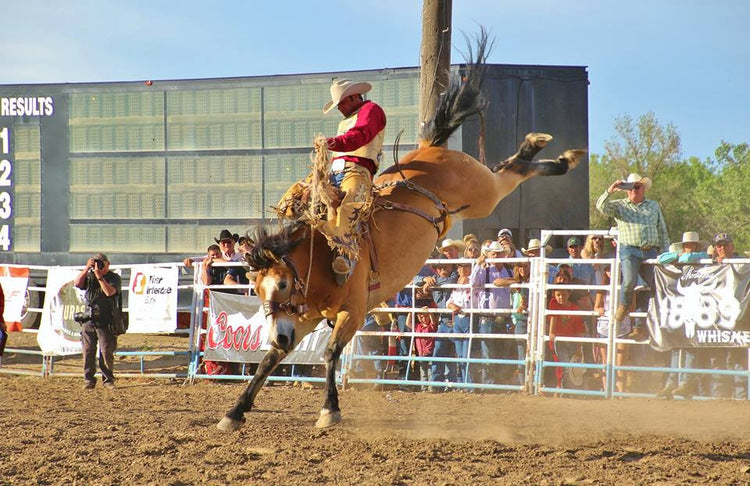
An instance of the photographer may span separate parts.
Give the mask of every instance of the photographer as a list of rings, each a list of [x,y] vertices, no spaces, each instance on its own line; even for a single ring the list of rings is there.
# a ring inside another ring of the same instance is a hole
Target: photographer
[[[102,375],[103,387],[108,388],[114,388],[114,377],[113,372],[114,354],[117,344],[117,337],[110,329],[113,319],[114,306],[119,306],[119,296],[121,289],[121,279],[119,275],[109,271],[110,263],[104,254],[98,253],[89,259],[85,267],[74,281],[76,287],[85,291],[86,311],[74,314],[74,319],[81,324],[81,337],[83,350],[85,389],[93,389],[96,384],[96,351],[99,346],[99,365]]]

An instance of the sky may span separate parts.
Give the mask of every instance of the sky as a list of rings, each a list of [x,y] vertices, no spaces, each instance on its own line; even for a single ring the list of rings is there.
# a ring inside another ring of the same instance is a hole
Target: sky
[[[299,0],[213,1],[77,0],[66,2],[32,0],[5,0],[0,31],[0,84],[22,84],[186,79],[251,76],[410,67],[419,65],[422,2],[417,0]],[[452,63],[463,62],[464,34],[474,35],[483,24],[494,39],[494,49],[487,62],[501,64],[587,66],[589,78],[589,152],[603,154],[605,141],[615,138],[614,119],[627,114],[634,119],[652,111],[661,125],[673,124],[682,138],[682,157],[712,158],[722,140],[736,144],[750,141],[750,0],[536,0],[453,0]]]

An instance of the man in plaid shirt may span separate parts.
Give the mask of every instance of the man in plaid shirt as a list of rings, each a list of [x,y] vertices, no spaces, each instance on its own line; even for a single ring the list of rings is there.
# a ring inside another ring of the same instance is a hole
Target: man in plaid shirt
[[[613,217],[617,223],[619,233],[618,248],[621,264],[622,284],[615,319],[619,323],[631,310],[634,290],[639,274],[648,285],[653,288],[653,265],[643,264],[644,260],[656,258],[661,251],[669,246],[669,239],[664,218],[659,204],[655,201],[645,198],[645,192],[650,189],[652,182],[649,178],[633,173],[628,176],[627,181],[617,180],[597,199],[596,208],[605,215]],[[641,340],[647,339],[647,331],[641,326],[637,326],[630,337]],[[627,190],[627,198],[608,200],[616,190]]]

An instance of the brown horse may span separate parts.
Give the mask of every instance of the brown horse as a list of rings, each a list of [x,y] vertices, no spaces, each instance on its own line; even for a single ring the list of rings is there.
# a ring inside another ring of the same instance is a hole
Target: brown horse
[[[453,218],[480,218],[488,216],[500,201],[524,181],[536,175],[563,175],[578,164],[585,150],[568,150],[555,161],[532,162],[533,157],[553,138],[545,134],[528,134],[517,153],[491,170],[467,154],[442,147],[464,120],[482,109],[481,83],[486,41],[484,36],[481,40],[476,62],[469,62],[467,75],[462,82],[453,83],[442,99],[434,120],[422,129],[419,147],[405,156],[398,165],[383,172],[375,181],[386,203],[376,210],[368,224],[369,238],[364,239],[359,262],[345,286],[337,287],[330,265],[332,255],[324,237],[302,224],[289,225],[274,233],[262,227],[255,232],[253,250],[245,256],[249,265],[258,272],[255,287],[265,310],[271,348],[264,357],[249,385],[218,425],[221,430],[235,430],[240,428],[266,378],[286,355],[324,318],[336,323],[325,351],[326,375],[325,402],[316,427],[332,426],[341,420],[335,372],[341,352],[364,322],[366,313],[378,304],[392,297],[410,281],[431,254],[440,230],[448,229],[447,209],[461,209]],[[403,177],[416,187],[397,183]]]

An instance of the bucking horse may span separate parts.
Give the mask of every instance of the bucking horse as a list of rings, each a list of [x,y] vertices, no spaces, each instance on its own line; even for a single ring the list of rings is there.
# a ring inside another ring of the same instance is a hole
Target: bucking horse
[[[241,427],[267,377],[304,337],[313,331],[321,320],[326,319],[333,323],[332,333],[325,349],[325,400],[316,425],[319,429],[332,426],[342,421],[336,382],[336,370],[342,351],[365,321],[366,313],[398,292],[415,276],[433,251],[437,239],[446,232],[452,220],[480,218],[489,216],[499,202],[521,183],[534,176],[562,175],[575,168],[584,156],[586,150],[567,150],[556,159],[532,161],[537,154],[553,137],[539,132],[528,134],[516,153],[491,169],[468,154],[445,148],[448,138],[468,117],[479,114],[486,104],[481,89],[486,53],[487,38],[484,33],[479,38],[475,61],[470,48],[464,77],[453,80],[439,102],[434,118],[421,128],[418,146],[374,180],[379,195],[375,207],[362,229],[368,233],[361,244],[359,262],[343,287],[336,284],[331,266],[333,254],[324,236],[309,225],[300,222],[276,227],[260,226],[251,237],[255,246],[244,256],[247,263],[255,273],[255,290],[262,303],[269,332],[270,347],[249,384],[232,407],[217,425],[220,430],[231,431]]]

